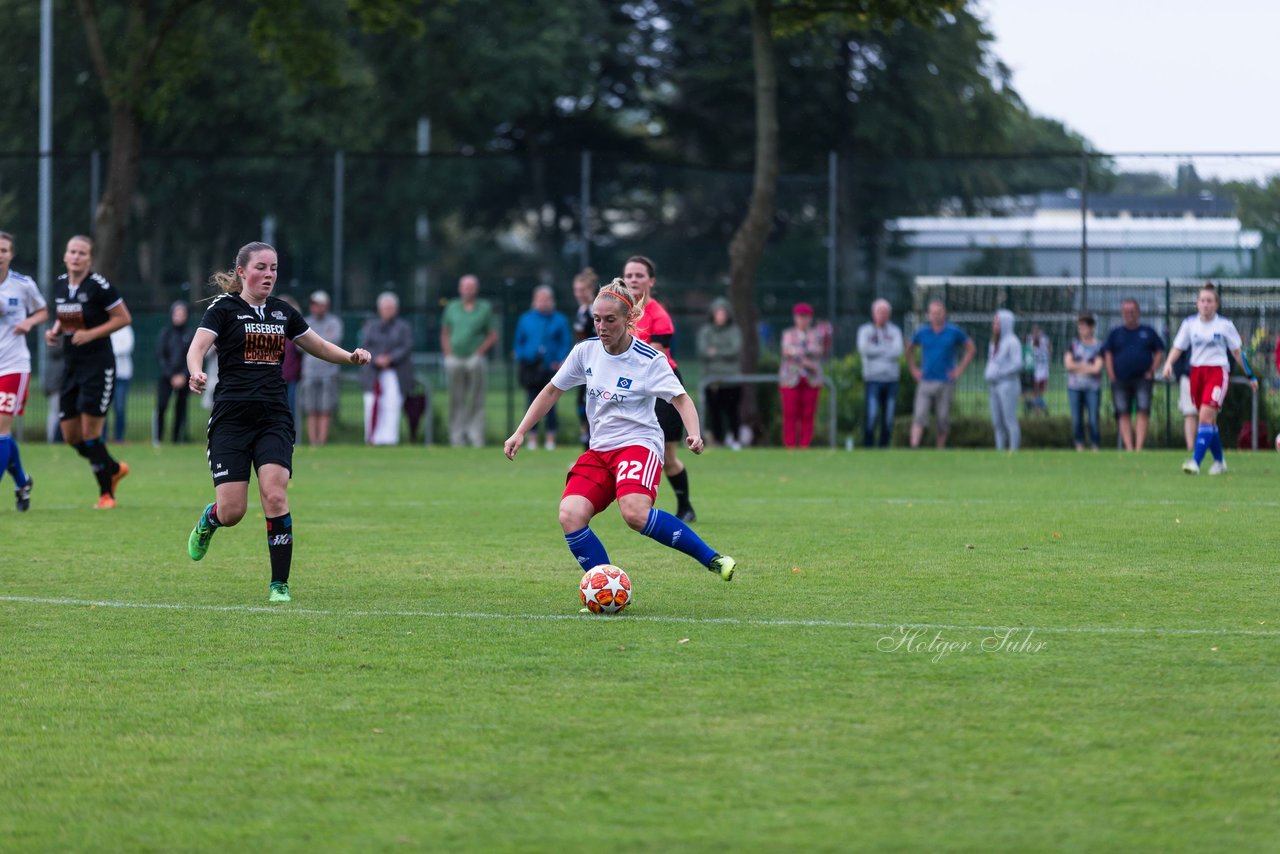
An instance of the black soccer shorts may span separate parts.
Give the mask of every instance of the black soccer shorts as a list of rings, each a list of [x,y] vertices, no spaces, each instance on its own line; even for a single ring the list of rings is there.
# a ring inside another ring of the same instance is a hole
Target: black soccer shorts
[[[292,472],[292,457],[296,438],[293,415],[285,404],[250,401],[226,401],[215,404],[208,426],[208,462],[215,487],[222,483],[250,481],[250,470],[256,472],[263,464],[278,464]]]
[[[682,441],[684,434],[683,421],[678,412],[670,403],[658,398],[655,402],[655,412],[664,436],[664,441],[670,443],[678,443]],[[676,369],[675,374],[678,380],[682,380],[680,372]]]
[[[116,377],[114,360],[104,363],[95,361],[68,367],[64,374],[60,390],[59,411],[59,421],[83,415],[105,417],[112,400]]]

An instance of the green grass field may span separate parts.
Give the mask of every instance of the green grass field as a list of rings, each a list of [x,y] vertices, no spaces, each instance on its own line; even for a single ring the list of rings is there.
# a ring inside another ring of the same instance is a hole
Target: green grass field
[[[1265,851],[1280,841],[1280,610],[1275,562],[1280,454],[1231,455],[1229,476],[1186,478],[1175,454],[931,452],[711,452],[690,464],[700,534],[741,561],[738,578],[726,585],[685,557],[625,529],[613,510],[594,527],[635,584],[636,605],[619,618],[578,615],[577,572],[555,521],[556,500],[573,451],[522,453],[513,465],[496,450],[299,448],[291,497],[296,539],[291,605],[268,606],[265,535],[255,503],[242,526],[219,532],[202,564],[185,557],[186,535],[211,494],[202,448],[123,447],[132,469],[115,511],[97,513],[88,467],[68,449],[25,444],[22,453],[38,484],[29,514],[1,503],[0,642],[0,850],[728,850]]]

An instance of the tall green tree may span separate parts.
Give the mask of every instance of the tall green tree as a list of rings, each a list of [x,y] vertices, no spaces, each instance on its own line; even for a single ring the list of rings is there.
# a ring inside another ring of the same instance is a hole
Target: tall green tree
[[[1231,182],[1223,189],[1236,200],[1238,215],[1244,228],[1259,230],[1261,237],[1261,244],[1256,254],[1256,262],[1251,275],[1270,278],[1280,277],[1280,176],[1274,176],[1263,182]]]
[[[97,0],[76,0],[88,55],[108,107],[110,140],[104,189],[95,219],[96,264],[108,277],[115,276],[131,217],[131,206],[138,181],[139,157],[146,129],[162,123],[177,99],[183,96],[201,66],[191,60],[192,54],[215,54],[213,16],[241,23],[241,37],[249,40],[262,56],[281,65],[293,81],[314,78],[330,82],[339,80],[338,58],[343,57],[347,30],[361,27],[379,31],[403,25],[413,32],[418,24],[408,13],[417,0],[325,0],[307,4],[292,0],[264,0],[258,3],[199,0],[134,0],[100,7]]]
[[[776,61],[776,122],[782,129],[775,157],[783,172],[825,173],[829,151],[840,154],[840,252],[844,291],[859,304],[869,301],[884,247],[884,220],[898,216],[953,210],[977,213],[993,200],[1078,184],[1082,139],[1058,123],[1031,114],[1011,86],[1008,71],[991,53],[991,37],[973,10],[959,3],[947,8],[912,7],[924,20],[901,9],[901,18],[867,18],[870,6],[834,14],[840,4],[781,4],[764,11],[785,16],[773,26]],[[682,155],[735,168],[760,168],[761,158],[741,143],[752,138],[769,147],[770,136],[757,137],[758,93],[768,91],[733,73],[751,61],[742,33],[750,22],[746,6],[721,7],[717,16],[702,4],[669,0],[663,10],[673,21],[673,99],[660,113],[667,126],[669,145]],[[750,218],[755,238],[795,224],[795,214],[777,208],[772,219]],[[1097,188],[1108,164],[1094,158],[1090,185]],[[758,270],[771,266],[775,251],[760,255]],[[769,188],[769,180],[755,180],[754,189]],[[757,215],[767,199],[756,195]],[[757,287],[752,302],[762,303]]]
[[[520,168],[509,169],[510,160],[487,170],[485,183],[476,186],[467,220],[476,227],[490,229],[517,227],[531,237],[541,269],[554,268],[566,242],[580,231],[582,213],[577,203],[580,150],[645,157],[645,139],[626,129],[642,120],[662,69],[653,44],[657,36],[643,8],[599,0],[534,0],[430,4],[420,12],[425,36],[413,45],[384,35],[368,39],[389,126],[399,129],[387,137],[409,140],[420,116],[430,118],[433,150],[478,156],[509,155]],[[460,178],[457,174],[437,176],[445,185]]]

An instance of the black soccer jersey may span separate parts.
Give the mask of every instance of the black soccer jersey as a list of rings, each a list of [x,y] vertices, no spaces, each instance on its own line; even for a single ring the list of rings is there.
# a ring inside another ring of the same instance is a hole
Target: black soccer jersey
[[[298,312],[280,299],[269,297],[263,306],[252,306],[238,294],[227,293],[215,298],[205,313],[199,328],[215,333],[218,363],[218,378],[214,393],[215,401],[253,401],[287,403],[286,384],[282,375],[282,364],[287,340],[294,340],[311,330]]]
[[[592,315],[592,304],[578,306],[572,324],[575,342],[579,342],[594,335],[594,321]]]
[[[109,335],[79,346],[71,346],[70,341],[71,334],[78,330],[95,328],[109,322],[109,310],[123,301],[118,293],[106,279],[95,272],[91,272],[72,293],[68,274],[64,274],[57,279],[54,290],[54,300],[56,311],[56,320],[60,322],[63,335],[66,362],[69,367],[100,361],[114,361]]]

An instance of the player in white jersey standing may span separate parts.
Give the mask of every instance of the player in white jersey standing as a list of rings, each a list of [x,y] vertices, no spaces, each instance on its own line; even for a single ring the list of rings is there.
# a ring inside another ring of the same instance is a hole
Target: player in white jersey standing
[[[1200,291],[1197,300],[1197,314],[1187,318],[1182,322],[1162,369],[1162,375],[1167,379],[1171,377],[1173,365],[1184,352],[1190,351],[1192,403],[1198,408],[1199,422],[1192,458],[1183,464],[1182,469],[1189,474],[1198,474],[1206,451],[1212,452],[1214,461],[1209,470],[1210,476],[1227,472],[1220,436],[1216,422],[1228,389],[1230,370],[1230,356],[1234,356],[1248,378],[1252,389],[1257,390],[1257,381],[1241,350],[1242,340],[1234,324],[1217,313],[1219,305],[1218,293],[1212,283],[1206,283]]]
[[[710,548],[678,517],[653,507],[663,468],[664,434],[654,410],[655,399],[667,400],[680,415],[687,433],[686,445],[693,454],[700,454],[704,447],[697,410],[662,353],[633,336],[635,320],[640,314],[623,280],[617,279],[602,288],[591,306],[596,335],[577,344],[553,377],[534,400],[514,433],[504,443],[504,454],[513,461],[527,433],[553,407],[565,391],[579,385],[587,386],[586,413],[590,428],[590,445],[570,470],[559,508],[559,519],[569,548],[583,571],[610,561],[602,543],[591,530],[588,522],[616,499],[624,521],[636,531],[690,556],[726,581],[732,580],[737,561]]]
[[[23,414],[29,386],[31,359],[26,336],[34,327],[47,320],[47,305],[34,280],[10,268],[14,252],[14,238],[10,233],[0,231],[0,479],[7,470],[14,479],[17,511],[23,512],[29,509],[33,479],[22,468],[17,439],[12,434],[12,421]]]

